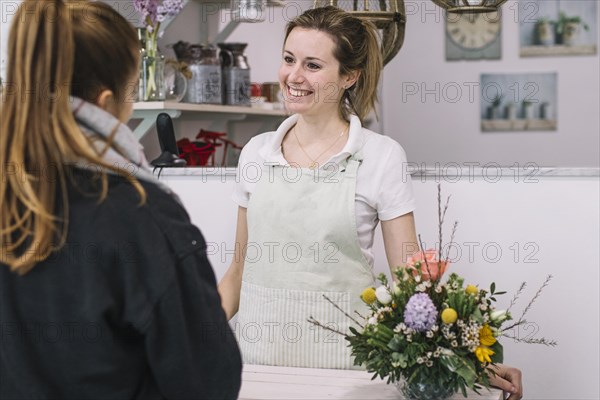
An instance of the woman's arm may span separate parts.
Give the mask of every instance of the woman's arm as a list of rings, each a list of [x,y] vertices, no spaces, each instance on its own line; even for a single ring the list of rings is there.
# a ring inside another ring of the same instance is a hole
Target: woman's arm
[[[393,271],[398,267],[404,265],[408,256],[419,250],[415,227],[414,216],[411,212],[396,218],[381,222],[385,250],[389,266],[393,278],[395,276]]]
[[[218,290],[221,297],[222,306],[226,314],[228,320],[232,318],[238,311],[244,262],[248,239],[247,220],[247,209],[239,206],[238,211],[235,246],[234,258],[227,271],[218,285]]]

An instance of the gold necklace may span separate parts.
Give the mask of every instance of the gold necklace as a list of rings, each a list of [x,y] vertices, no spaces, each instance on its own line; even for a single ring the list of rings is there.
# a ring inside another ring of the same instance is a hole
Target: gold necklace
[[[301,150],[305,154],[307,158],[311,160],[311,164],[310,162],[309,167],[312,171],[313,170],[319,166],[318,162],[319,158],[334,146],[337,142],[344,134],[346,130],[346,128],[345,127],[333,143],[322,152],[316,157],[314,159],[309,155],[308,154],[303,147],[297,135],[296,134],[296,125],[292,130],[293,133]]]

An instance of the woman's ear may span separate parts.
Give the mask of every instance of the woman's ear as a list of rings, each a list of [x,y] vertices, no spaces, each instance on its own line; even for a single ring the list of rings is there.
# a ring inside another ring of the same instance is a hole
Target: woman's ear
[[[356,82],[358,79],[360,75],[360,71],[359,70],[355,70],[346,75],[344,87],[345,86],[346,89],[350,89]]]
[[[100,92],[100,93],[97,98],[95,104],[99,107],[108,112],[111,112],[114,108],[114,102],[115,104],[114,96],[111,90],[105,89]]]
[[[116,100],[112,91],[107,89],[103,89],[99,95],[95,103],[96,105],[117,118],[120,118],[120,112],[118,104]]]

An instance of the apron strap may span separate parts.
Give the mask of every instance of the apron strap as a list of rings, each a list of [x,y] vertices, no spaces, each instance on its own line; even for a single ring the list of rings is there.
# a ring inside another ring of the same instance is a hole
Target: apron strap
[[[363,160],[363,158],[358,152],[356,154],[349,156],[342,165],[341,172],[344,172],[345,176],[349,178],[355,178],[359,167]]]

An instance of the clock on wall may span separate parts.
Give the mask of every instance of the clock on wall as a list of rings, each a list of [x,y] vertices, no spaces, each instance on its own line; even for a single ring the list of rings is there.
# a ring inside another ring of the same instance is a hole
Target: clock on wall
[[[491,59],[501,59],[501,19],[499,13],[471,14],[454,14],[448,13],[446,19],[446,60],[468,60]]]

